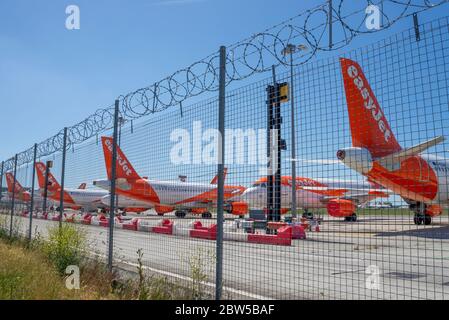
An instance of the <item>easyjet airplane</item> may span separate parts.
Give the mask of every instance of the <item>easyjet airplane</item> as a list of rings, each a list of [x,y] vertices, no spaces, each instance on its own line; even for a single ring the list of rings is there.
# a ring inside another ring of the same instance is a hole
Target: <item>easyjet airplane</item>
[[[119,197],[118,205],[120,209],[126,212],[137,212],[146,211],[150,209],[155,209],[155,206],[148,203],[127,197],[118,195],[118,199]],[[197,214],[202,214],[202,217],[207,218],[211,218],[211,214],[203,208],[191,208],[190,211]],[[110,202],[110,195],[103,197],[101,201],[104,205],[109,206]],[[211,184],[217,184],[218,179],[218,175],[212,179]],[[166,213],[164,209],[156,213],[161,216],[162,216]],[[225,167],[225,177],[227,171]],[[142,210],[143,207],[146,210]],[[159,206],[158,209],[159,211]]]
[[[308,210],[313,209],[326,208],[329,216],[345,218],[345,221],[357,221],[356,208],[378,197],[388,197],[387,191],[382,189],[375,189],[376,186],[368,182],[326,179],[313,179],[302,177],[296,177],[296,200],[298,208],[304,209],[304,216],[313,216]],[[267,205],[267,177],[263,177],[254,183],[252,187],[247,189],[242,195],[242,199],[248,203],[251,208],[266,209]],[[284,175],[281,179],[281,199],[282,213],[286,213],[291,210],[292,190],[292,177]]]
[[[401,196],[415,213],[414,224],[430,224],[433,217],[440,215],[444,207],[448,207],[449,199],[448,176],[449,172],[449,159],[422,153],[428,149],[444,141],[444,137],[440,136],[415,146],[404,149],[399,145],[361,68],[357,62],[344,58],[340,59],[352,137],[352,147],[337,151],[337,158],[350,168],[362,174],[371,180],[391,190]]]
[[[116,190],[119,195],[123,196],[147,203],[153,206],[156,212],[161,215],[174,211],[177,217],[184,217],[189,212],[196,214],[201,214],[205,218],[211,217],[210,209],[216,205],[217,197],[216,177],[209,183],[199,183],[175,181],[168,181],[150,180],[142,177],[137,173],[120,148],[117,146]],[[244,215],[248,212],[248,207],[246,203],[233,200],[243,193],[246,188],[239,186],[225,186],[225,194],[226,208],[227,212],[237,215]],[[112,155],[113,139],[109,137],[102,137],[102,142],[108,178],[111,179]],[[93,184],[108,191],[110,187],[110,180],[96,180]]]
[[[71,208],[76,210],[95,211],[99,208],[103,208],[104,206],[101,202],[101,198],[109,194],[103,190],[70,189],[65,187],[63,194],[64,204],[65,208]],[[48,176],[48,181],[47,194],[49,198],[59,204],[61,187],[55,177],[49,171]],[[39,186],[43,195],[45,187],[45,176],[46,168],[45,164],[41,162],[37,162],[35,165],[38,179]]]
[[[102,190],[92,190],[86,189],[86,184],[82,183],[77,189],[64,188],[64,207],[71,208],[77,210],[82,209],[86,211],[92,212],[98,209],[107,209],[110,203],[109,201],[110,197],[109,192]],[[135,212],[139,213],[152,208],[145,203],[136,201],[123,197],[118,197],[118,207],[125,212]],[[61,186],[53,175],[49,172],[48,178],[49,184],[47,191],[48,197],[54,201],[59,206]],[[38,180],[42,195],[45,185],[45,175],[46,165],[40,162],[36,164],[36,169],[38,176]]]
[[[5,174],[7,183],[7,187],[9,199],[13,198],[12,197],[13,191],[13,187],[15,190],[14,192],[15,196],[15,200],[19,200],[18,201],[27,203],[31,201],[31,193],[24,188],[16,178],[15,185],[14,182],[14,175],[9,172]],[[34,198],[34,204],[37,206],[42,203],[42,197],[37,193],[35,193]]]

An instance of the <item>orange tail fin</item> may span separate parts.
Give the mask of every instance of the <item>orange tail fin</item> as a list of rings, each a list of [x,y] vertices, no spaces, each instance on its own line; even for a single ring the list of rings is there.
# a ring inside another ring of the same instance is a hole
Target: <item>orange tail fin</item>
[[[38,182],[40,190],[41,189],[45,189],[45,178],[46,166],[45,164],[41,162],[37,162],[35,165],[38,178]],[[49,171],[48,176],[48,185],[47,189],[50,191],[54,191],[60,189],[60,186],[58,182],[54,176]]]
[[[14,176],[12,173],[8,172],[4,175],[6,175],[7,187],[8,192],[11,193],[13,192],[13,187],[15,190],[14,192],[18,194],[19,193],[24,190],[20,183],[19,183],[17,179],[16,180],[14,185]]]
[[[117,147],[117,157],[116,174],[116,178],[124,178],[130,180],[140,179],[140,177],[122,151],[118,145]],[[108,178],[111,179],[112,160],[113,138],[107,137],[102,137],[102,142],[105,162]]]
[[[341,58],[340,61],[342,70],[351,130],[352,136],[352,142],[354,147],[359,147],[368,149],[371,153],[373,157],[382,157],[400,151],[401,147],[397,141],[367,80],[359,64],[349,59]]]
[[[218,174],[211,180],[210,184],[218,184]],[[226,179],[227,173],[227,168],[224,168],[224,179]]]

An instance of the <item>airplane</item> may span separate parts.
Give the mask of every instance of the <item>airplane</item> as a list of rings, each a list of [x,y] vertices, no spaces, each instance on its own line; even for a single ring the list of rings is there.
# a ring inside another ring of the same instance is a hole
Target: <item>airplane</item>
[[[82,183],[77,189],[64,188],[64,207],[70,208],[76,210],[82,209],[89,212],[94,212],[101,208],[104,211],[109,208],[110,202],[110,193],[104,190],[92,190],[86,189],[86,183]],[[145,203],[118,196],[118,208],[124,212],[133,212],[140,213],[148,210],[152,208]],[[48,177],[49,185],[47,189],[48,198],[49,198],[59,204],[61,186],[50,171]],[[46,165],[40,162],[36,164],[36,169],[38,176],[38,181],[43,196],[45,181]]]
[[[117,194],[150,204],[159,215],[174,211],[176,216],[180,218],[184,218],[188,212],[195,214],[201,214],[203,218],[211,218],[210,209],[216,206],[217,196],[217,176],[209,184],[205,183],[151,180],[146,177],[141,177],[133,167],[119,146],[117,146],[116,187]],[[226,211],[235,215],[244,216],[248,211],[248,207],[246,203],[238,201],[238,197],[242,194],[245,188],[241,186],[225,186],[224,198]],[[109,137],[102,137],[102,142],[106,168],[107,170],[108,180],[99,180],[93,182],[95,186],[108,190],[110,189],[112,158],[113,139]]]
[[[311,219],[314,215],[308,211],[312,209],[326,208],[329,215],[335,217],[344,218],[345,221],[355,222],[357,219],[356,211],[357,207],[379,197],[388,197],[388,191],[383,189],[379,189],[371,183],[366,181],[357,181],[330,179],[313,179],[305,177],[296,177],[296,199],[297,207],[304,209],[303,216]],[[247,202],[251,208],[267,209],[267,177],[263,177],[257,181],[243,193],[242,200]],[[291,176],[281,176],[281,214],[284,214],[291,210],[292,190],[293,181]]]
[[[431,224],[432,218],[442,214],[443,208],[449,205],[449,188],[448,183],[449,159],[423,153],[428,149],[444,141],[444,137],[440,136],[412,147],[402,148],[397,141],[389,124],[359,64],[349,59],[341,58],[340,60],[344,83],[352,140],[352,147],[338,150],[336,156],[343,164],[382,186],[389,189],[404,199],[415,214],[414,221],[415,225]]]
[[[14,198],[20,202],[27,203],[31,202],[31,192],[27,191],[20,183],[17,179],[14,182],[14,176],[12,173],[8,172],[5,174],[7,185],[8,197],[9,201],[12,197],[13,191],[15,188],[14,194],[15,194]],[[34,195],[33,203],[34,201],[35,206],[39,206],[43,202],[43,198],[36,192]]]
[[[127,197],[119,195],[118,207],[125,212],[135,212],[139,213],[143,211],[146,211],[150,209],[155,209],[155,206],[148,203]],[[202,214],[202,218],[212,218],[203,208],[191,208],[192,212],[194,212],[198,214]],[[107,196],[103,197],[101,201],[105,205],[110,206],[110,195]],[[218,175],[216,175],[210,183],[213,184],[217,184],[218,180]],[[162,216],[166,213],[164,210],[161,212],[157,212],[158,216]],[[187,177],[183,175],[180,181],[185,182]],[[227,170],[225,167],[224,171],[224,175],[226,178]]]
[[[101,190],[93,190],[64,188],[63,195],[64,207],[79,210],[83,209],[84,211],[91,212],[95,211],[99,208],[105,208],[101,201],[101,198],[108,195],[108,192]],[[61,186],[51,172],[48,172],[48,178],[47,197],[57,203],[60,201],[60,196]],[[46,164],[38,161],[35,165],[38,178],[38,184],[44,197]]]

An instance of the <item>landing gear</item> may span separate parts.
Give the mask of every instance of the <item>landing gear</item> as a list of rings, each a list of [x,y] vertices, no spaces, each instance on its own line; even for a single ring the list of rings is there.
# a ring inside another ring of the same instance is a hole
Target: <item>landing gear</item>
[[[206,213],[202,213],[202,218],[205,219],[211,219],[212,217],[212,213],[208,212],[204,212]]]
[[[415,225],[430,225],[432,222],[432,218],[430,215],[426,214],[426,206],[423,202],[420,202],[416,203],[411,203],[410,206],[410,210],[414,211],[415,213],[414,218],[413,220]]]
[[[314,217],[313,213],[308,211],[306,208],[303,213],[302,217],[308,219],[313,219]]]
[[[179,218],[185,218],[186,215],[186,211],[178,210],[175,212],[175,216]]]
[[[344,218],[345,221],[348,222],[355,222],[357,221],[357,217],[356,213],[351,214],[353,215]]]
[[[162,217],[163,215],[164,217],[164,213],[157,213],[157,215]]]
[[[430,225],[432,221],[432,217],[428,215],[416,214],[415,213],[414,220],[414,224],[417,225],[422,225],[422,224],[426,225]]]

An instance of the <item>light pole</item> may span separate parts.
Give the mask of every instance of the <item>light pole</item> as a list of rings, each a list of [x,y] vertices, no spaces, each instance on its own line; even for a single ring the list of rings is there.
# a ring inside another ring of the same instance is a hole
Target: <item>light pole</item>
[[[53,161],[50,160],[46,162],[45,179],[44,191],[43,208],[43,214],[47,213],[46,212],[48,192],[48,187],[49,179],[48,181],[49,170],[53,165]]]
[[[282,51],[282,53],[285,57],[289,55],[290,57],[290,89],[291,111],[291,146],[292,186],[292,197],[291,201],[292,205],[291,211],[294,218],[297,218],[296,188],[296,145],[295,122],[295,108],[294,85],[294,77],[293,56],[295,52],[302,51],[307,51],[307,46],[301,44],[297,46],[292,44],[288,44]]]
[[[126,121],[123,117],[119,116],[118,119],[118,144],[117,144],[120,148],[121,142],[121,129],[123,125],[124,125]],[[115,197],[115,208],[117,211],[118,212],[119,197],[117,194]]]

